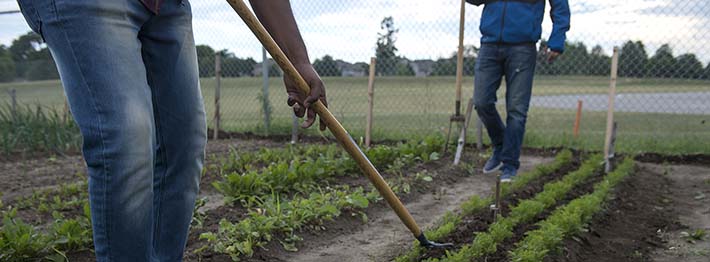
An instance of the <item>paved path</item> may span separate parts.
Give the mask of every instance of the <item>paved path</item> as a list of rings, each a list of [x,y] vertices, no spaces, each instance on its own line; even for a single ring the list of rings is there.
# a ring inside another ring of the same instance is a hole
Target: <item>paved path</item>
[[[617,94],[615,108],[617,112],[665,113],[678,114],[710,114],[710,92],[688,92],[686,93],[647,93]],[[583,100],[583,107],[585,111],[606,111],[608,106],[608,95],[604,94],[582,94],[578,95],[532,96],[531,107],[537,108],[576,109],[578,99]]]

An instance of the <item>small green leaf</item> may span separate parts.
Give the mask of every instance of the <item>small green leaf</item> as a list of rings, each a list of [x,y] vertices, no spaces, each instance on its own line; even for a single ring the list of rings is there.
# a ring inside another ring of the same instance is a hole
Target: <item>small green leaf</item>
[[[434,160],[439,160],[440,158],[440,154],[437,152],[433,152],[429,155],[429,159],[433,161]]]

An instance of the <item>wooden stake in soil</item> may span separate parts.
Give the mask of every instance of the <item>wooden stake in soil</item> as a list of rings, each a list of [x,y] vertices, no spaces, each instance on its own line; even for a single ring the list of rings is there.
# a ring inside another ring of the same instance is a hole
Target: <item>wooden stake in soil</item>
[[[376,58],[372,56],[369,69],[368,93],[368,108],[366,128],[365,139],[365,143],[366,147],[370,147],[371,139],[371,134],[373,122],[374,93],[375,67],[376,62]]]
[[[610,156],[610,150],[612,141],[612,137],[614,121],[614,113],[615,101],[618,67],[619,51],[618,47],[615,47],[613,52],[610,83],[608,102],[607,121],[605,140],[604,149],[604,155],[606,166],[605,170],[607,173],[611,171],[610,158],[613,156]]]
[[[214,104],[215,102],[214,123],[213,138],[216,140],[219,134],[221,117],[220,113],[220,109],[221,75],[221,56],[219,52],[215,56],[215,74],[216,82],[215,93],[215,97]]]
[[[582,108],[583,104],[582,100],[578,100],[576,116],[574,125],[573,134],[576,139],[578,137],[581,119],[582,113]]]

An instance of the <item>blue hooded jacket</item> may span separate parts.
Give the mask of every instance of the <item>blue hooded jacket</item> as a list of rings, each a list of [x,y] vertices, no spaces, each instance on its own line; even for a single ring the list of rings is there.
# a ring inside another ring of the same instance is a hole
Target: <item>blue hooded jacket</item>
[[[547,44],[551,50],[562,53],[564,49],[566,34],[570,27],[570,12],[568,0],[465,0],[468,2],[475,5],[485,4],[480,23],[480,30],[482,34],[481,43],[505,43],[509,44],[526,43],[535,43],[540,40],[542,31],[541,25],[543,20],[546,1],[550,1],[551,5],[551,16],[553,23],[553,28]]]

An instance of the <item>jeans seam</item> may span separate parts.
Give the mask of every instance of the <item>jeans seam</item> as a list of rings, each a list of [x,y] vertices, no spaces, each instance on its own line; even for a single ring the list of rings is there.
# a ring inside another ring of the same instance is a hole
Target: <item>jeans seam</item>
[[[111,226],[110,219],[109,220],[111,210],[106,208],[106,203],[109,199],[110,196],[108,192],[108,184],[110,184],[109,164],[106,160],[106,144],[103,132],[103,121],[96,102],[95,94],[91,91],[84,75],[84,73],[74,51],[74,47],[70,44],[68,44],[68,49],[70,50],[71,56],[79,69],[82,85],[86,90],[89,95],[90,101],[98,119],[97,123],[98,127],[98,132],[101,142],[101,161],[104,167],[105,178],[107,182],[103,183],[102,188],[104,197],[100,207],[101,210],[106,213],[103,218],[103,221],[105,225],[104,233],[106,238],[107,244],[106,246],[108,255],[108,260],[113,261],[111,249],[111,241],[110,236],[107,232]],[[59,19],[59,15],[56,11],[57,21],[61,26],[58,28],[67,28],[63,20]],[[65,30],[61,30],[61,33],[67,43],[71,43]]]
[[[163,188],[167,174],[168,170],[168,166],[167,149],[163,143],[164,139],[160,122],[159,104],[158,98],[152,90],[151,91],[155,110],[154,111],[155,132],[158,145],[163,145],[162,154],[156,157],[160,157],[163,162],[165,166],[163,173],[160,178],[160,183],[158,189],[159,193],[157,206],[155,207],[156,213],[154,224],[155,228],[153,234],[154,234],[153,241],[153,248],[155,253],[156,247],[160,241],[158,239],[161,234],[160,226],[161,208],[164,196],[164,192]],[[149,74],[149,83],[153,83],[152,78]]]

